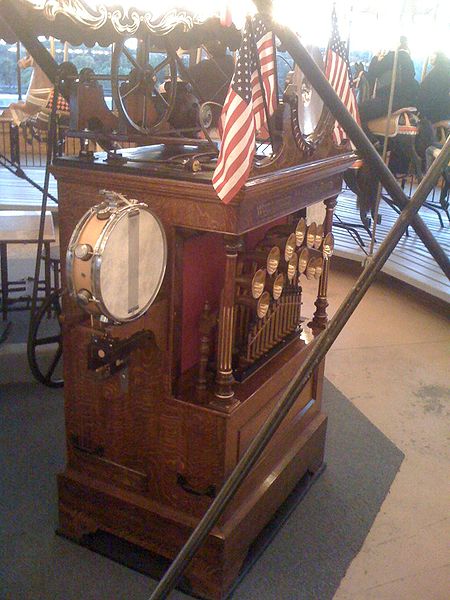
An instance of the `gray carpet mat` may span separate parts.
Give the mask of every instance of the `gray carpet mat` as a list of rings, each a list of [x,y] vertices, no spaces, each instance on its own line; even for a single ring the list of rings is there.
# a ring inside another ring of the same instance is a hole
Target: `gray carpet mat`
[[[13,384],[0,386],[0,455],[1,459],[0,506],[1,514],[0,599],[8,600],[146,600],[156,584],[149,577],[55,535],[57,519],[56,473],[64,468],[64,436],[62,391],[46,389],[36,384]],[[324,392],[325,409],[329,416],[326,459],[327,468],[298,505],[290,506],[289,518],[282,524],[272,541],[234,591],[233,600],[327,600],[332,598],[349,565],[365,539],[404,457],[402,453],[335,388],[327,381]],[[174,600],[184,600],[190,597],[176,590],[169,597]]]

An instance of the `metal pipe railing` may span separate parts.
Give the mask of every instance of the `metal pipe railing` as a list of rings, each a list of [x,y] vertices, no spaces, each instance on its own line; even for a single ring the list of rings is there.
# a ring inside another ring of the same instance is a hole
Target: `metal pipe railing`
[[[149,600],[164,600],[172,590],[197,551],[232,499],[247,475],[259,458],[279,426],[306,385],[314,370],[321,362],[379,272],[425,200],[450,157],[450,136],[444,147],[427,174],[420,184],[408,205],[403,211],[374,256],[368,264],[330,322],[328,326],[316,339],[312,350],[258,433],[242,457],[186,543],[157,586]]]

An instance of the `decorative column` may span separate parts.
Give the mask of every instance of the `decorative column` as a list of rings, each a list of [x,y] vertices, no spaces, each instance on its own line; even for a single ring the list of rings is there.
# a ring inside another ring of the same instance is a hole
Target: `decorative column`
[[[323,330],[327,327],[328,319],[327,311],[326,310],[328,306],[327,291],[328,285],[329,263],[330,259],[324,256],[324,262],[323,271],[319,281],[318,295],[315,303],[316,309],[312,321],[308,324],[311,328],[314,336],[318,335]],[[324,201],[326,208],[326,213],[324,223],[324,237],[332,231],[334,209],[337,203],[337,196]]]
[[[224,287],[222,291],[218,322],[217,372],[216,377],[215,399],[212,403],[214,407],[229,413],[238,402],[234,397],[233,383],[232,360],[234,328],[235,297],[236,291],[236,268],[238,252],[242,245],[241,237],[224,236],[225,243],[226,257]]]

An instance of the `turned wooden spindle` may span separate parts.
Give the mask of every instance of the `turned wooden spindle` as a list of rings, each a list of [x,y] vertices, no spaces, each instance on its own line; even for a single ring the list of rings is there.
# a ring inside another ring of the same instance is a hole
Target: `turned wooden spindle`
[[[218,329],[217,368],[214,407],[225,412],[230,412],[237,402],[234,396],[233,384],[234,380],[232,368],[232,360],[235,304],[236,282],[236,271],[238,252],[242,247],[243,243],[240,237],[233,236],[225,236],[225,246],[226,254],[224,287],[222,292],[219,312]]]
[[[200,340],[199,355],[200,353],[198,376],[196,386],[197,391],[201,394],[207,389],[207,369],[210,355],[212,331],[217,323],[217,311],[212,312],[208,301],[206,301],[202,313],[199,324]]]
[[[318,335],[323,330],[327,327],[328,319],[327,311],[328,303],[327,295],[329,266],[329,258],[325,257],[322,273],[319,282],[318,296],[315,302],[316,309],[312,321],[308,324],[311,328],[314,336]],[[325,236],[332,231],[332,228],[334,209],[337,203],[337,196],[324,201],[326,208],[326,214],[323,226],[323,235]]]

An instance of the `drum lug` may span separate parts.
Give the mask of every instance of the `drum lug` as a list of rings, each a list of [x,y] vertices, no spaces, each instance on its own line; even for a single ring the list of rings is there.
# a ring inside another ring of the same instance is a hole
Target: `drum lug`
[[[81,259],[79,260],[87,261],[92,257],[93,253],[93,249],[91,245],[89,244],[78,244],[75,248],[74,253],[76,258]]]
[[[91,293],[87,290],[83,289],[78,292],[76,297],[79,304],[83,306],[87,306],[93,299],[93,297]]]

